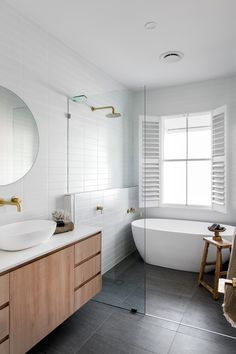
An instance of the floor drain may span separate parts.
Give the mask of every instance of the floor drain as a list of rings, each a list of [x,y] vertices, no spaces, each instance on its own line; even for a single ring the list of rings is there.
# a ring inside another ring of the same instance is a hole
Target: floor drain
[[[133,308],[132,307],[130,311],[132,314],[136,314],[137,313],[137,309]]]

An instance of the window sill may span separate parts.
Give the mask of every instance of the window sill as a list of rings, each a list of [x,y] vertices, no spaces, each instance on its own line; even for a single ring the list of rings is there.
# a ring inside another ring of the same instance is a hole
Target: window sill
[[[162,208],[174,208],[186,210],[204,210],[213,211],[214,209],[210,206],[199,206],[189,205],[173,204],[159,204],[159,207]]]

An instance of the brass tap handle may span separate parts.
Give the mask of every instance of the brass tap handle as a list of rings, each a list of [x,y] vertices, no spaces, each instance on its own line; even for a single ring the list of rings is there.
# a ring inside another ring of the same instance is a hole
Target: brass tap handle
[[[136,211],[136,209],[132,207],[130,208],[128,208],[127,211],[128,215],[130,213],[135,213]]]
[[[11,198],[11,202],[17,203],[21,203],[21,199],[19,197],[15,196],[14,196]]]
[[[103,206],[98,205],[96,208],[96,210],[101,212],[102,215],[103,212],[103,208],[104,210]]]

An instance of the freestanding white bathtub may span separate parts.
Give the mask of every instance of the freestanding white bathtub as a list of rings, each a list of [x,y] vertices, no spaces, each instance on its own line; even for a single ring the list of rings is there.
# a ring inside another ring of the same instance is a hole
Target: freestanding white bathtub
[[[212,236],[212,232],[207,229],[212,224],[210,223],[193,221],[169,219],[140,219],[132,222],[132,231],[135,244],[141,257],[149,264],[180,270],[198,272],[203,251],[204,244],[203,239],[204,236]],[[235,227],[228,225],[222,225],[227,229],[222,235],[226,240],[231,240],[234,233]],[[215,247],[209,246],[208,260],[211,261],[215,260]],[[229,250],[223,250],[223,263],[229,259]],[[208,267],[207,270],[213,269],[213,267]]]

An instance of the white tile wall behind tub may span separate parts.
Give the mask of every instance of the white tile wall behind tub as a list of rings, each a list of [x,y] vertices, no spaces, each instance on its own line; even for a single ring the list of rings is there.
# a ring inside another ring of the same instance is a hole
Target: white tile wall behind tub
[[[66,207],[74,216],[75,227],[79,228],[81,224],[88,224],[102,227],[103,236],[102,241],[102,269],[103,273],[107,271],[118,263],[135,249],[131,229],[131,221],[139,217],[138,208],[138,187],[131,187],[129,188],[109,189],[107,190],[95,191],[66,195],[65,198],[65,203]],[[127,214],[127,209],[131,207],[136,208],[136,214]],[[99,204],[104,207],[103,212],[97,211],[96,208]]]
[[[22,98],[29,107],[35,118],[39,129],[40,143],[39,155],[35,164],[30,172],[22,180],[7,186],[0,186],[0,197],[9,198],[13,195],[18,195],[22,198],[23,212],[17,213],[15,207],[0,207],[0,224],[24,219],[37,218],[46,218],[50,216],[52,209],[63,207],[63,196],[67,191],[67,151],[66,128],[67,122],[65,117],[67,97],[84,93],[89,97],[95,95],[102,95],[106,92],[124,90],[121,85],[76,54],[56,39],[49,35],[36,25],[19,14],[3,1],[0,1],[0,46],[1,50],[0,63],[0,85],[12,90]],[[79,144],[77,148],[80,156],[74,167],[78,169],[75,180],[71,182],[77,192],[83,189],[87,183],[89,188],[93,186],[92,181],[94,174],[92,170],[97,168],[99,163],[105,159],[106,154],[112,143],[97,144],[102,152],[94,165],[94,152],[97,148],[95,142],[99,136],[105,136],[101,131],[104,127],[99,125],[94,137],[94,121],[86,124],[86,132],[82,152]],[[124,171],[124,163],[129,167],[129,154],[126,154],[124,162],[120,160],[116,165],[118,171]],[[106,178],[102,173],[97,177],[100,187],[109,181],[110,171]],[[123,150],[123,140],[119,141],[121,133],[121,129],[116,148]],[[117,102],[122,105],[122,99],[126,99],[126,94]],[[131,176],[130,170],[127,169],[127,175]],[[120,173],[114,170],[115,175]],[[118,182],[123,183],[120,177]],[[130,124],[128,122],[118,124]],[[78,136],[77,141],[81,141]]]

